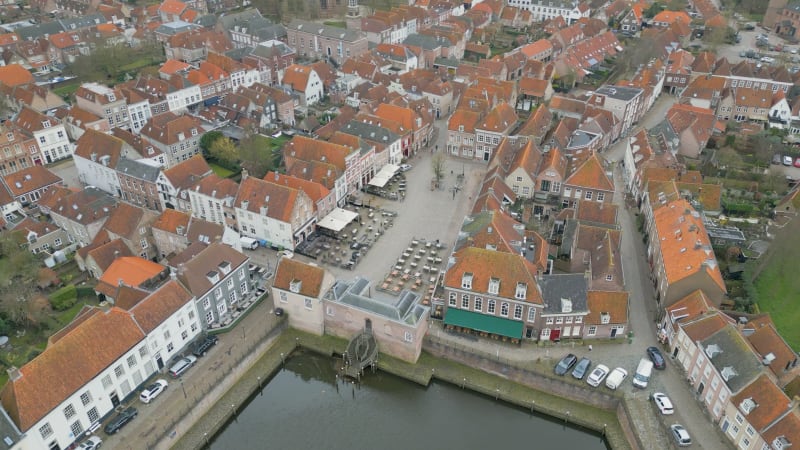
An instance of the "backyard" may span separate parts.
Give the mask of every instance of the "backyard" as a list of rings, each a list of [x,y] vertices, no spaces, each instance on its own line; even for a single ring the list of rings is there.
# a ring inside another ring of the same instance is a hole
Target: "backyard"
[[[800,232],[800,220],[795,218],[781,230],[775,238],[774,242],[780,245],[770,245],[770,250],[764,255],[760,273],[756,274],[755,286],[758,297],[758,305],[761,312],[769,312],[780,334],[795,351],[800,351],[800,329],[796,326],[800,321],[800,308],[798,308],[798,292],[800,292],[800,279],[794,271],[797,257],[800,252],[800,240],[796,239]]]

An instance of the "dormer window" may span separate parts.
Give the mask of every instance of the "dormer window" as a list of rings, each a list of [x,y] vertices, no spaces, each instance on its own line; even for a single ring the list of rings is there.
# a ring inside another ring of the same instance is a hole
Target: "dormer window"
[[[712,358],[718,354],[720,354],[722,351],[718,345],[714,344],[710,344],[706,347],[705,352],[709,358]]]
[[[215,271],[211,271],[206,274],[207,279],[213,284],[217,284],[220,280],[219,273]]]
[[[607,312],[601,312],[600,316],[601,322],[601,324],[609,324],[610,322],[610,314]]]
[[[772,447],[776,450],[783,450],[791,446],[792,445],[787,438],[783,435],[782,435],[775,438],[772,443]]]
[[[523,299],[523,301],[526,297],[527,291],[527,284],[523,283],[517,283],[515,293],[515,298],[518,299]]]
[[[497,278],[490,278],[488,288],[488,293],[495,295],[499,293],[500,280]]]
[[[49,120],[46,120],[42,121],[42,126],[45,128],[49,128],[51,126],[51,122]]]
[[[752,398],[748,398],[743,400],[739,406],[740,410],[746,415],[753,411],[758,405],[757,404]]]
[[[738,374],[732,366],[725,366],[721,372],[722,377],[725,381],[729,381],[732,378]]]
[[[461,287],[464,289],[472,289],[473,275],[472,273],[464,273],[462,277],[462,283]]]
[[[297,279],[293,279],[289,284],[289,288],[290,292],[297,294],[299,294],[301,289],[302,283],[302,281]]]

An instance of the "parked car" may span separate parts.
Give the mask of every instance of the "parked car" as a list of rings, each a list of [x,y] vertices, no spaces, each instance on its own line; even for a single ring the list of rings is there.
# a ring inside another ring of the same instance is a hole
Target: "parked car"
[[[591,365],[591,361],[589,358],[583,357],[578,362],[572,372],[572,376],[577,379],[582,379],[587,374],[589,369]]]
[[[99,436],[91,436],[78,447],[79,450],[96,450],[101,448],[102,440]]]
[[[144,388],[140,395],[139,400],[146,404],[149,403],[164,391],[168,388],[168,382],[162,379],[158,379],[153,383]]]
[[[788,166],[792,166],[793,162],[793,158],[791,156],[785,155],[783,158],[783,165]]]
[[[632,378],[632,383],[635,387],[643,389],[647,387],[650,377],[651,377],[654,364],[653,362],[646,358],[642,358],[639,363],[635,372]]]
[[[651,395],[651,398],[656,406],[658,408],[662,415],[672,415],[674,412],[674,408],[672,402],[666,394],[658,392],[656,392]]]
[[[174,378],[178,378],[186,371],[194,365],[197,360],[196,356],[191,355],[184,357],[180,358],[169,370],[170,375]]]
[[[401,164],[399,167],[400,171],[405,172],[411,170],[411,169],[413,166],[409,164]]]
[[[760,59],[760,62],[768,64],[771,64],[775,62],[775,59],[771,57],[767,56],[765,56]]]
[[[679,447],[687,447],[691,445],[692,441],[690,436],[688,432],[682,425],[678,424],[672,424],[670,428],[671,433],[676,442]]]
[[[288,258],[290,259],[294,257],[294,253],[292,251],[288,250],[281,250],[283,251],[279,252],[279,257],[283,257]]]
[[[132,407],[128,407],[111,420],[104,428],[105,433],[111,435],[117,432],[128,423],[132,420],[138,415],[138,411]]]
[[[665,360],[660,350],[656,347],[648,347],[646,351],[655,368],[658,370],[664,370],[666,367]]]
[[[218,341],[218,337],[215,335],[208,335],[202,340],[196,343],[193,353],[194,356],[199,357],[205,356],[210,348],[216,345]]]
[[[590,386],[597,387],[605,378],[609,371],[608,367],[600,363],[590,374],[587,378],[587,382]]]
[[[566,374],[577,362],[577,357],[573,354],[570,353],[560,360],[554,369],[556,374],[562,376]]]
[[[772,164],[776,165],[780,165],[782,162],[782,155],[778,153],[776,153],[775,155],[774,153],[772,160]]]
[[[613,390],[616,390],[628,376],[628,372],[624,369],[620,367],[617,367],[610,373],[606,379],[606,387],[607,387]]]
[[[800,157],[799,157],[795,159],[794,163],[794,167],[796,167],[800,168]]]

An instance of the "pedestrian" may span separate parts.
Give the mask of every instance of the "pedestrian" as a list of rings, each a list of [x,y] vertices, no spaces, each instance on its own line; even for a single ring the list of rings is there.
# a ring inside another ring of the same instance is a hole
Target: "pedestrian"
[[[591,352],[593,348],[594,347],[590,344],[588,347],[589,351]]]

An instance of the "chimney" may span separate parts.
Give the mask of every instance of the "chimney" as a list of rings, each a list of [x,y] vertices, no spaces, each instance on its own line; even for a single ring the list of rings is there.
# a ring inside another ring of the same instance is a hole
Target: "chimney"
[[[18,380],[22,378],[22,374],[20,370],[15,366],[12,366],[6,370],[9,376],[9,380],[13,382]]]
[[[241,180],[243,181],[248,178],[249,174],[247,169],[243,168],[241,172]]]
[[[116,260],[119,256],[120,252],[117,250],[115,250],[114,253],[114,258],[112,259]]]
[[[177,280],[177,272],[176,270],[171,268],[170,271],[170,277],[172,281]]]

